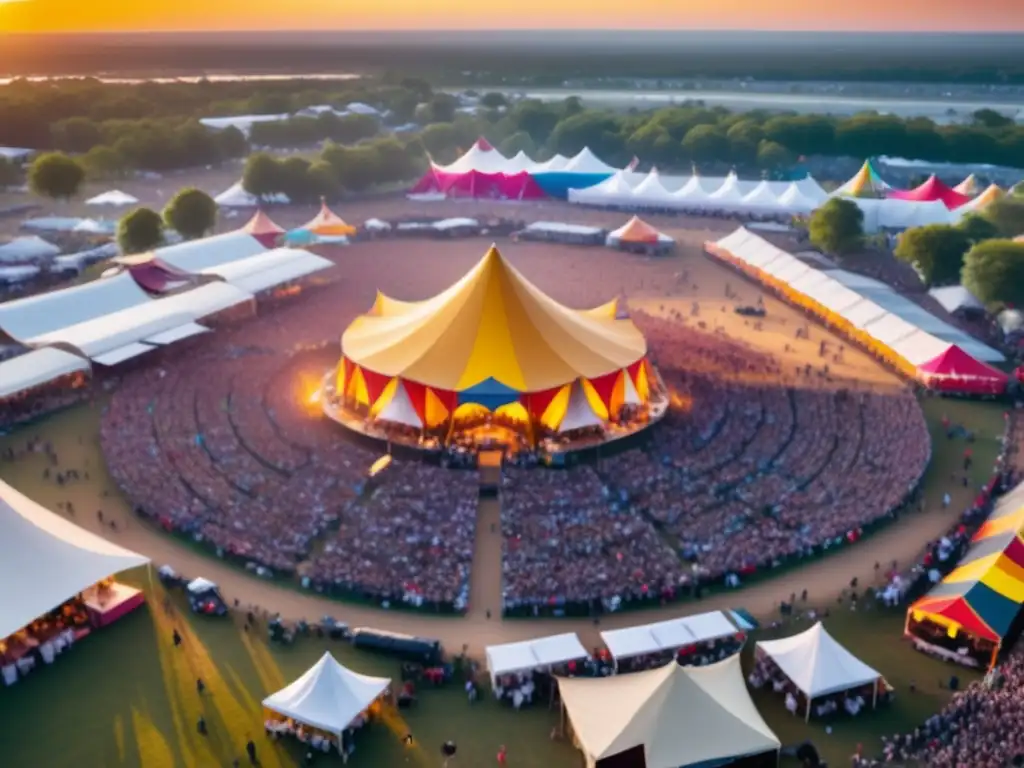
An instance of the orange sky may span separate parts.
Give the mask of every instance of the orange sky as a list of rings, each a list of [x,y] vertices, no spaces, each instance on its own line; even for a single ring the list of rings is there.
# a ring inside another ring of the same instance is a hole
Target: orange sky
[[[65,32],[171,30],[282,30],[538,28],[766,29],[805,30],[1024,31],[1024,0],[976,0],[970,4],[953,0],[678,0],[519,0],[513,3],[482,0],[370,0],[362,5],[341,0],[97,0],[0,0],[0,32]]]

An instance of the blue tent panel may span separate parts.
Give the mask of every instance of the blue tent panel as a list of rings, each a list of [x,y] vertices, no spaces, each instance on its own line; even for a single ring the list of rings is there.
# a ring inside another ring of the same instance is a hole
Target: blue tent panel
[[[608,179],[612,174],[606,173],[580,173],[555,171],[531,174],[533,178],[545,193],[554,198],[567,199],[569,189],[585,189],[596,185]]]
[[[474,386],[458,393],[458,401],[459,405],[470,403],[481,405],[493,411],[501,406],[517,402],[520,396],[519,392],[499,382],[493,378],[488,378]]]
[[[287,233],[284,237],[285,242],[295,245],[308,245],[315,242],[316,236],[311,231],[304,229],[295,229]]]

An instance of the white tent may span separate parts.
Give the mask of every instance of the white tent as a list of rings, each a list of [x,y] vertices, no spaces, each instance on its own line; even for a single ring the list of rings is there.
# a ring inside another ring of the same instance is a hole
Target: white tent
[[[678,203],[684,206],[689,203],[704,203],[716,187],[708,184],[707,181],[696,175],[692,175],[679,189],[672,193],[672,198]]]
[[[126,272],[113,277],[97,280],[72,287],[6,302],[0,304],[0,328],[16,340],[27,343],[40,336],[117,311],[151,302],[150,298]]]
[[[333,267],[334,263],[327,259],[301,249],[280,248],[238,260],[203,269],[202,273],[215,275],[251,294],[255,294],[324,270]]]
[[[683,667],[674,662],[653,670],[601,678],[559,678],[558,683],[563,705],[575,737],[585,756],[587,768],[594,768],[598,761],[635,749],[643,749],[647,768],[677,768],[708,763],[726,762],[743,757],[778,751],[782,745],[759,714],[746,689],[738,655],[716,664],[703,667]]]
[[[709,195],[709,201],[716,205],[732,208],[736,207],[743,202],[744,195],[740,188],[738,179],[735,174],[730,174],[719,188]]]
[[[569,159],[559,154],[557,154],[545,162],[535,164],[531,171],[534,173],[555,172],[564,170],[569,161]]]
[[[100,194],[87,200],[85,205],[121,207],[139,204],[139,199],[131,195],[118,190],[112,190]]]
[[[834,639],[819,621],[809,629],[790,637],[756,643],[757,650],[769,657],[808,699],[808,714],[812,699],[876,683],[882,677],[878,672],[858,659]]]
[[[762,212],[776,212],[780,210],[779,201],[777,197],[772,191],[768,181],[763,181],[750,192],[744,196],[742,201],[744,206],[749,209]]]
[[[171,266],[186,272],[199,272],[222,266],[226,264],[266,253],[268,249],[256,238],[242,230],[238,230],[156,249],[153,253],[154,257]]]
[[[825,190],[812,175],[808,174],[805,178],[794,182],[803,194],[812,200],[819,204],[827,200],[829,195]]]
[[[319,661],[294,682],[263,700],[262,704],[265,708],[317,729],[331,733],[337,737],[339,748],[343,732],[360,714],[371,706],[392,684],[389,678],[372,677],[356,673],[343,666],[329,652],[325,652]]]
[[[604,162],[595,156],[587,146],[576,155],[567,161],[566,165],[562,170],[567,173],[593,174],[614,173],[618,170]]]
[[[779,196],[778,201],[780,208],[794,214],[803,215],[811,213],[819,206],[820,202],[807,195],[795,181]]]
[[[517,154],[506,162],[503,172],[509,174],[519,173],[530,170],[535,166],[534,162],[524,151],[520,150]]]
[[[601,638],[616,661],[634,656],[666,651],[672,651],[701,642],[737,635],[738,630],[720,610],[707,613],[687,616],[641,626],[636,626],[600,632]]]
[[[568,198],[570,202],[597,205],[605,205],[612,206],[632,202],[633,189],[625,178],[624,172],[620,171],[596,185],[582,189],[569,189]]]
[[[377,415],[378,419],[419,429],[423,427],[423,423],[418,414],[404,385],[401,381],[396,381],[396,385],[392,396],[384,407]]]
[[[9,266],[0,266],[0,284],[10,284],[22,282],[36,277],[42,271],[40,266],[36,265],[11,265]]]
[[[98,582],[120,572],[148,564],[149,559],[119,546],[83,529],[46,509],[5,483],[0,482],[0,566],[0,581],[6,585],[3,598],[0,602],[0,639],[14,634],[40,616]]]
[[[485,647],[487,668],[493,682],[500,675],[531,671],[537,669],[547,669],[555,665],[586,659],[589,655],[575,633],[566,633],[532,640]]]
[[[0,397],[8,397],[77,372],[87,372],[90,368],[89,361],[65,351],[53,348],[44,348],[27,352],[0,363]]]
[[[59,247],[35,235],[14,238],[9,242],[0,246],[0,262],[10,262],[27,261],[50,258],[58,255],[62,252]]]
[[[650,173],[631,191],[634,202],[639,205],[664,205],[672,202],[673,197],[662,184],[657,169],[653,167]]]
[[[277,194],[266,196],[262,199],[246,191],[240,181],[215,197],[214,200],[219,206],[229,208],[254,208],[266,203],[286,204],[290,202],[287,196],[283,194]]]
[[[946,311],[951,313],[961,310],[984,310],[984,304],[967,289],[961,285],[932,288],[929,293]]]
[[[576,430],[602,426],[603,422],[590,405],[581,383],[578,381],[573,383],[565,413],[558,427],[559,433],[565,433]]]
[[[459,174],[472,172],[489,173],[504,173],[510,161],[494,148],[482,148],[478,140],[466,153],[447,166],[434,165],[436,169],[445,173]]]

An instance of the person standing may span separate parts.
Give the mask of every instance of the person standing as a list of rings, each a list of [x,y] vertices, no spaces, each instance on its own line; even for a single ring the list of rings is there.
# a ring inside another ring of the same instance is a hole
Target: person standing
[[[251,765],[258,765],[256,750],[256,745],[250,737],[246,744],[246,751]]]

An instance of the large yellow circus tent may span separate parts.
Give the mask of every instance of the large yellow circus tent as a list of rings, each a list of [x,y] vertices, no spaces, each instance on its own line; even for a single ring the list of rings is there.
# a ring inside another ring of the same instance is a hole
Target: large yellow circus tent
[[[342,360],[338,372],[339,391],[378,412],[377,400],[392,402],[397,385],[406,389],[399,393],[400,412],[410,421],[406,398],[426,426],[440,423],[461,406],[472,403],[493,410],[517,401],[538,419],[556,404],[568,407],[568,388],[579,380],[603,418],[617,406],[646,400],[650,378],[646,360],[647,342],[617,300],[587,311],[564,307],[532,284],[492,246],[482,260],[454,285],[437,296],[421,301],[400,301],[379,293],[369,312],[355,319],[342,335]]]

